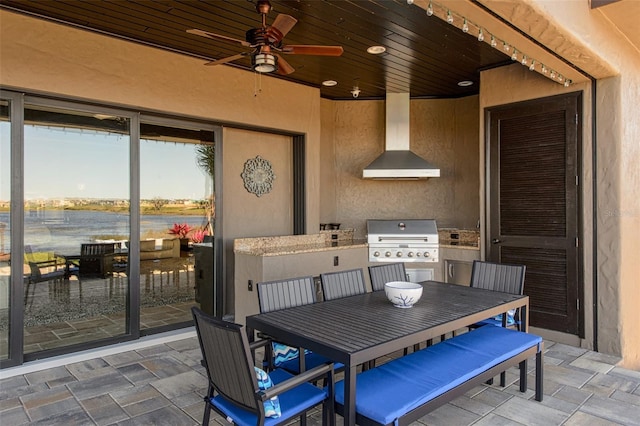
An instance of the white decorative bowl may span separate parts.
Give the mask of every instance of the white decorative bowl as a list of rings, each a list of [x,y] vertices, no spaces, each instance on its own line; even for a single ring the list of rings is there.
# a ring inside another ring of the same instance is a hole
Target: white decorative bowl
[[[401,281],[394,281],[385,284],[385,293],[387,297],[396,307],[403,308],[410,308],[420,299],[423,289],[422,285],[416,283]]]

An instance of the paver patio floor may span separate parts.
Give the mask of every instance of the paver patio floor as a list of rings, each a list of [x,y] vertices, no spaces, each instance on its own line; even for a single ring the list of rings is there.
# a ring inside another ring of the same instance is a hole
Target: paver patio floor
[[[206,373],[200,363],[201,355],[196,336],[155,345],[18,375],[5,374],[0,382],[0,424],[5,425],[195,425],[201,422],[204,405],[202,398],[206,391]],[[534,379],[531,373],[527,393],[519,393],[517,369],[508,370],[506,388],[500,388],[496,379],[493,385],[479,386],[421,419],[416,424],[441,425],[640,425],[640,372],[617,367],[618,358],[545,340],[544,402],[533,400]],[[308,425],[321,425],[320,412],[313,412],[308,420]],[[212,412],[211,425],[228,424],[225,420]],[[342,425],[342,418],[338,416],[337,423]]]

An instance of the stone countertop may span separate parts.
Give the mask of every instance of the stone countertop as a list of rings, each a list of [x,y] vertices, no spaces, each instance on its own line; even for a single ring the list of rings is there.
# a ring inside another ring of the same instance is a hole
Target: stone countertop
[[[479,250],[479,246],[480,234],[479,230],[474,230],[451,228],[443,228],[438,230],[439,238],[439,244],[440,248],[450,248],[474,250]]]
[[[235,254],[236,253],[258,256],[277,256],[316,252],[357,248],[367,248],[367,244],[366,240],[339,240],[332,242],[321,242],[286,246],[264,247],[251,247],[239,249],[234,249]]]
[[[322,231],[318,234],[264,237],[246,238],[238,239],[234,240],[234,253],[244,254],[256,256],[274,256],[313,252],[354,248],[367,247],[367,240],[353,240],[353,229],[342,230]]]
[[[356,248],[368,248],[367,239],[353,239],[353,229],[322,231],[317,234],[243,238],[234,240],[234,253],[256,256],[275,256]],[[450,229],[439,231],[439,248],[450,248],[470,250],[479,250],[479,232],[473,231]]]

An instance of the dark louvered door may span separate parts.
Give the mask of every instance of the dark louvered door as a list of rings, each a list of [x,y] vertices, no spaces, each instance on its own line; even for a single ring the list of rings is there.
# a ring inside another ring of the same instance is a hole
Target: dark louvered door
[[[581,138],[579,130],[581,98],[579,94],[564,95],[487,109],[489,183],[488,230],[487,258],[496,262],[526,265],[524,293],[530,296],[530,325],[582,336],[580,268],[582,252],[579,235],[579,150]]]

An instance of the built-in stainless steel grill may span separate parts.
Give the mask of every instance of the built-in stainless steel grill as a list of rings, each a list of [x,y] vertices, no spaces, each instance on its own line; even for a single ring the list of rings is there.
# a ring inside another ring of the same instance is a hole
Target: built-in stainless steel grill
[[[438,234],[435,220],[430,219],[426,220],[409,219],[405,220],[367,220],[367,238],[369,250],[369,262],[438,262],[439,249]]]

